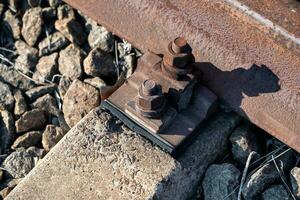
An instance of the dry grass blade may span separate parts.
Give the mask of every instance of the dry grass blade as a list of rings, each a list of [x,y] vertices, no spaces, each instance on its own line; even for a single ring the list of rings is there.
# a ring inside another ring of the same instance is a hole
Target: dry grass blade
[[[123,39],[124,48],[125,52],[125,55],[129,55],[132,49],[132,45],[125,40]]]
[[[9,59],[4,56],[5,55],[0,54],[0,59],[6,62],[11,65],[13,65],[13,64]]]
[[[256,172],[258,170],[263,166],[266,164],[270,163],[270,161],[271,163],[273,159],[272,158],[268,160],[267,160],[264,162],[258,167],[254,170],[253,169],[253,173],[252,174]],[[287,149],[281,153],[275,156],[274,159],[276,159],[287,153],[287,152],[291,150],[291,148],[289,148]],[[272,156],[273,158],[274,153]]]
[[[283,145],[281,146],[269,153],[264,156],[259,158],[249,165],[249,167],[254,165],[255,164],[259,162],[263,159],[272,155],[275,155],[277,153],[287,145]],[[261,164],[255,169],[249,174],[251,175],[255,173],[255,172],[267,163],[271,162],[270,160],[268,161],[266,161]],[[222,199],[223,200],[225,200],[231,196],[239,187],[238,185],[232,192]],[[291,150],[290,148],[286,150],[280,154],[275,157],[277,158],[283,155],[289,151],[290,150]]]
[[[43,83],[41,83],[38,81],[37,81],[34,79],[28,76],[19,70],[15,69],[16,73],[17,72],[24,77],[36,83],[37,84],[42,84],[43,86]]]
[[[239,186],[236,186],[233,191],[222,199],[223,200],[225,200],[235,193],[236,190],[239,189]]]
[[[287,145],[283,145],[281,146],[265,155],[266,156],[263,156],[253,162],[251,165],[253,165],[259,162],[265,158],[270,157],[268,156],[274,155],[286,146]]]
[[[48,50],[50,50],[51,46],[51,43],[48,29],[45,25],[45,31],[48,44],[48,48],[47,46]]]
[[[61,78],[63,76],[60,74],[56,74],[54,75],[53,76],[51,82],[54,83],[56,78],[58,77]]]
[[[14,63],[13,63],[3,55],[1,54],[0,53],[0,58],[9,64],[10,64],[10,68],[14,70],[26,78],[36,83],[37,84],[41,85],[45,85],[45,83],[41,83],[41,82],[34,79],[28,76],[19,70],[15,68],[15,67]],[[62,109],[62,100],[58,92],[55,90],[54,94],[57,104],[58,105],[60,110]],[[46,82],[48,84],[55,84],[54,81],[56,77],[61,77],[61,75],[57,74],[53,76],[51,81],[43,78],[44,82]],[[19,62],[19,64],[26,66],[26,64]],[[29,73],[33,74],[35,73],[29,70],[28,69]],[[37,72],[41,78],[41,76],[40,73],[37,70]]]
[[[238,195],[238,200],[241,200],[242,189],[244,185],[247,174],[250,164],[252,157],[255,152],[253,150],[249,155],[246,162],[245,169],[244,167],[242,178],[240,184]]]
[[[283,183],[285,188],[287,189],[291,196],[292,196],[293,200],[297,200],[296,199],[288,185],[286,181],[285,180],[283,169],[283,165],[282,161],[280,161],[281,165],[280,170],[275,160],[273,155],[272,154],[272,159],[271,159],[273,162],[275,166],[277,171],[278,171],[278,175],[279,174],[281,179]]]
[[[0,59],[1,59],[9,64],[10,64],[10,69],[13,69],[14,70],[26,78],[36,83],[36,84],[45,85],[45,83],[43,83],[32,78],[28,76],[19,70],[15,68],[15,64],[9,60],[9,59],[4,56],[5,55],[0,54]],[[49,84],[53,84],[54,83],[46,79],[44,79],[45,82]],[[20,62],[17,63],[23,66],[27,67],[28,66],[24,63]],[[30,70],[27,71],[32,75],[35,73]]]
[[[16,55],[17,53],[17,52],[10,49],[4,47],[0,47],[0,51],[1,50],[11,53],[12,53]]]
[[[58,89],[55,89],[54,94],[56,101],[57,104],[60,110],[62,109],[62,102],[61,104],[62,100],[57,90]]]
[[[17,10],[11,6],[8,6],[9,9],[15,13],[17,13]]]
[[[116,40],[115,42],[115,49],[114,47],[115,51],[115,65],[117,70],[117,74],[118,78],[120,77],[119,62],[118,58],[119,60],[118,55],[118,44]]]

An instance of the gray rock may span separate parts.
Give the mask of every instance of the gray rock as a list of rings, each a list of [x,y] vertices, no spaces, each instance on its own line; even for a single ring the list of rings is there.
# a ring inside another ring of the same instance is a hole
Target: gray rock
[[[86,41],[86,37],[87,37],[80,23],[79,23],[73,19],[72,20],[68,19],[64,19],[60,20],[57,20],[55,23],[55,28],[63,34],[68,40],[77,45],[81,45]]]
[[[35,156],[31,153],[26,150],[22,149],[24,150],[14,152],[9,155],[4,161],[2,164],[2,167],[6,169],[10,175],[14,178],[22,178],[24,177],[34,168],[35,164],[39,158],[38,156]]]
[[[60,95],[60,96],[63,100],[65,94],[67,91],[72,82],[72,81],[69,77],[65,76],[62,76],[60,79],[58,87]]]
[[[38,38],[42,31],[43,20],[42,15],[42,9],[39,7],[35,7],[37,8],[31,8],[27,10],[26,11],[23,17],[22,22],[23,20],[22,35],[25,40],[30,46],[34,46]]]
[[[39,55],[41,56],[50,54],[63,48],[68,45],[69,41],[59,32],[55,32],[44,39],[40,42],[38,46],[39,48]]]
[[[59,20],[66,19],[75,19],[75,13],[74,11],[69,5],[65,4],[64,5],[60,5],[57,9],[57,16]]]
[[[69,126],[72,127],[78,122],[90,111],[94,108],[100,105],[100,96],[99,91],[95,88],[76,79],[72,83],[64,97],[63,104],[63,111],[65,118],[66,121]]]
[[[58,118],[54,116],[54,117],[51,118],[51,123],[48,123],[54,125],[59,127],[59,122]]]
[[[8,195],[12,190],[13,189],[21,182],[22,178],[16,178],[18,179],[14,179],[10,180],[7,184],[7,187],[6,187],[0,191],[0,195],[2,198],[6,198]]]
[[[245,165],[248,157],[251,152],[253,151],[258,153],[260,150],[255,136],[253,132],[250,131],[248,127],[244,126],[241,126],[236,129],[232,134],[230,138],[230,139],[232,146],[231,152],[235,160],[242,165]]]
[[[31,104],[31,107],[34,109],[38,109],[43,110],[48,114],[57,115],[58,112],[59,114],[58,106],[57,108],[56,100],[49,94],[47,94],[43,96],[38,98],[38,99]]]
[[[22,24],[21,20],[9,10],[7,10],[4,15],[3,24],[5,26],[9,29],[12,34],[14,38],[15,39],[19,39],[21,34],[21,28]]]
[[[93,49],[97,47],[108,53],[113,51],[114,47],[114,37],[112,33],[107,31],[103,26],[93,26],[88,36],[88,42],[91,48]]]
[[[39,98],[34,102],[31,105],[32,108],[38,108],[36,109],[44,110],[47,115],[53,120],[55,119],[57,120],[55,123],[55,124],[60,126],[63,130],[64,134],[65,133],[70,129],[65,120],[62,111],[58,109],[56,100],[49,94],[47,94]]]
[[[13,116],[10,112],[6,111],[1,111],[0,114],[0,131],[1,151],[2,153],[7,152],[12,143],[15,136],[15,124]]]
[[[91,30],[93,26],[98,26],[96,22],[87,16],[83,14],[83,13],[78,10],[78,12],[77,10],[78,14],[82,17],[82,20],[84,24],[84,29],[86,33],[90,33]]]
[[[35,145],[40,141],[41,141],[42,137],[42,132],[38,131],[30,131],[32,132],[28,132],[20,136],[16,139],[11,147],[13,149],[22,148],[20,147],[28,148]]]
[[[16,88],[13,92],[14,98],[15,99],[14,114],[17,116],[21,115],[27,111],[27,105],[23,95],[21,91],[17,89]]]
[[[103,88],[104,87],[106,87],[107,86],[105,82],[100,78],[99,77],[95,77],[93,78],[88,78],[84,80],[84,82],[98,89],[99,89],[100,92]]]
[[[32,7],[36,7],[40,6],[41,0],[27,0],[29,6]]]
[[[0,181],[4,180],[3,179],[4,171],[2,170],[0,170]]]
[[[58,53],[54,53],[48,56],[44,56],[40,58],[37,65],[36,66],[36,71],[33,75],[33,78],[41,83],[45,83],[47,81],[45,80],[52,81],[53,76],[58,73]]]
[[[300,199],[300,169],[299,167],[295,167],[291,170],[290,175],[290,179],[293,193],[296,198]]]
[[[272,163],[269,163],[260,168],[254,173],[247,178],[243,188],[242,191],[243,196],[245,200],[251,200],[259,197],[257,196],[262,192],[269,186],[278,180],[279,180],[280,177],[275,167]]]
[[[2,3],[0,3],[0,18],[2,16],[4,9],[4,4]]]
[[[54,125],[47,125],[47,126],[43,134],[42,139],[42,143],[45,150],[48,151],[57,144],[64,135],[64,131],[61,128]]]
[[[11,111],[13,109],[14,105],[14,100],[13,95],[10,89],[9,85],[6,84],[0,81],[0,111],[3,110],[7,110]]]
[[[31,156],[36,157],[40,159],[44,157],[46,155],[46,151],[43,149],[41,149],[33,146],[31,147],[30,147],[26,150]]]
[[[20,89],[23,90],[27,90],[33,88],[35,85],[35,83],[21,75],[13,69],[9,68],[8,66],[1,64],[0,65],[0,81],[8,83],[15,87]]]
[[[31,55],[32,54],[22,54],[18,56],[15,62],[15,69],[19,70],[20,71],[30,77],[32,76],[32,70],[33,72],[37,63],[37,59],[36,57]]]
[[[85,59],[84,62],[84,70],[86,74],[93,76],[99,76],[108,77],[116,74],[116,68],[113,61],[114,61],[112,56],[106,53],[99,48],[96,48],[92,50]]]
[[[42,9],[42,14],[44,19],[49,19],[47,20],[51,19],[55,19],[57,15],[56,14],[56,9],[52,7],[47,7]]]
[[[50,84],[52,85],[40,86],[36,87],[29,90],[25,92],[26,96],[28,97],[30,101],[33,101],[38,98],[48,93],[53,93],[54,89],[55,91],[56,85],[54,84]]]
[[[61,51],[60,50],[59,59],[59,72],[63,75],[68,77],[72,80],[79,78],[83,75],[82,63],[83,57],[83,51],[78,47],[73,44],[71,44],[65,49]]]
[[[32,55],[30,56],[34,58],[37,60],[38,60],[38,50],[35,48],[28,45],[28,44],[21,40],[17,40],[15,43],[16,50],[19,55],[26,54]]]
[[[262,200],[292,200],[292,199],[283,185],[274,185],[264,191],[262,194]]]
[[[58,121],[58,126],[63,130],[64,134],[68,132],[70,129],[70,128],[65,119],[64,116],[63,112],[59,112],[56,116]]]
[[[48,0],[48,2],[51,7],[55,7],[59,6],[62,2],[61,0]]]
[[[25,132],[33,130],[38,130],[42,128],[46,125],[47,120],[45,114],[43,110],[35,109],[34,110],[28,111],[23,114],[16,122],[16,131],[19,132]]]
[[[240,172],[234,165],[225,163],[227,164],[214,164],[209,167],[206,172],[203,180],[202,184],[204,195],[205,200],[219,200],[224,198],[233,192],[234,190],[239,184]],[[230,200],[228,199],[236,200],[237,198],[237,192],[235,192],[226,199]]]

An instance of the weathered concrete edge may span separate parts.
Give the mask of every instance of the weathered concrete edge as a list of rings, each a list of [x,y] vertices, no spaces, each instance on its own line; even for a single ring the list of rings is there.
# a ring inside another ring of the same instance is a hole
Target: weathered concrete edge
[[[75,154],[80,151],[80,147],[74,145],[71,141],[75,138],[79,138],[84,136],[88,132],[92,131],[90,127],[86,128],[86,126],[96,120],[99,114],[100,110],[99,108],[96,108],[87,115],[76,125],[70,130],[67,134],[38,164],[24,179],[9,195],[6,199],[54,199],[52,197],[53,193],[48,197],[46,193],[55,191],[55,189],[50,192],[45,189],[47,182],[47,178],[42,178],[43,182],[41,183],[36,182],[37,177],[43,177],[46,173],[46,169],[55,167],[55,166],[60,163],[56,163],[57,158],[63,157],[61,152],[64,151],[66,146],[71,146],[71,151]],[[155,151],[161,151],[160,153],[164,155],[166,160],[170,165],[169,171],[177,170],[179,164],[167,154],[164,153],[156,147],[153,147]],[[69,194],[66,195],[62,193],[54,195],[61,195],[61,199],[65,199]],[[84,198],[80,198],[81,194],[78,194],[79,199],[95,199],[84,195]],[[57,182],[56,186],[59,188],[62,182]],[[72,168],[72,166],[65,166],[65,168]],[[72,175],[70,173],[69,178],[72,179]],[[80,133],[81,128],[84,130]],[[82,162],[82,160],[78,160],[78,162]],[[163,178],[167,179],[170,177],[165,177]],[[140,140],[143,139],[138,136]],[[150,145],[152,148],[152,144],[147,144]],[[61,159],[67,159],[66,157]],[[67,194],[70,191],[66,191]],[[125,196],[124,199],[128,199]],[[72,199],[71,197],[66,199]],[[97,177],[100,179],[102,177]],[[80,186],[80,183],[77,185]]]
[[[227,147],[228,139],[230,134],[239,121],[239,116],[232,114],[226,114],[222,113],[217,116],[203,132],[201,132],[195,142],[188,148],[186,152],[179,157],[177,162],[166,153],[154,146],[144,139],[137,135],[133,135],[145,149],[139,150],[153,153],[153,157],[160,156],[165,162],[159,164],[164,165],[164,172],[159,172],[161,177],[149,184],[151,188],[148,188],[148,193],[142,196],[137,199],[151,199],[155,198],[162,199],[186,199],[190,197],[197,187],[198,183],[202,177],[208,165],[212,163],[217,159],[224,154]],[[70,145],[71,151],[77,151],[81,153],[80,146],[74,147],[70,140],[74,135],[78,139],[86,133],[78,133],[78,129],[82,129],[86,123],[91,124],[100,111],[97,109],[92,111],[75,126],[46,156],[11,193],[6,199],[53,199],[54,196],[64,198],[68,197],[71,192],[65,190],[66,194],[48,194],[59,190],[60,180],[54,179],[56,188],[47,188],[48,184],[54,183],[48,183],[48,179],[52,176],[47,169],[56,167],[63,164],[52,158],[59,158],[64,155],[62,151],[67,151],[64,145]],[[137,198],[128,194],[120,194],[124,199]],[[79,199],[82,197],[92,199],[94,194],[89,197],[83,195],[77,194]],[[66,182],[74,177],[71,175],[64,176]],[[115,194],[105,194],[112,199]],[[147,168],[151,170],[151,166],[141,166],[141,168]],[[125,157],[131,155],[127,152],[123,152]],[[150,158],[153,162],[153,166],[155,166],[155,158]],[[147,158],[140,158],[142,163]],[[69,169],[70,171],[72,166],[64,166]],[[90,132],[87,127],[84,131]],[[102,180],[103,183],[109,180]],[[63,160],[69,158],[60,158]],[[144,155],[143,151],[140,155]],[[79,187],[81,183],[77,183]],[[96,177],[100,179],[103,177]],[[89,170],[92,170],[92,166]]]

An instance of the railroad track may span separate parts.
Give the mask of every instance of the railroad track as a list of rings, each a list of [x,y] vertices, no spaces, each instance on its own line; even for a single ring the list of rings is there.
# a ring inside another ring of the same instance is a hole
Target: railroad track
[[[204,78],[203,83],[216,93],[218,97],[240,114],[293,148],[299,151],[300,136],[299,115],[300,105],[298,100],[299,96],[299,68],[300,64],[299,55],[299,5],[280,1],[261,1],[253,3],[252,1],[179,1],[167,2],[158,0],[154,1],[117,1],[112,4],[105,1],[70,1],[65,1],[105,26],[114,33],[124,38],[143,51],[149,50],[157,54],[165,54],[165,48],[171,40],[179,36],[187,37],[193,50],[197,61],[204,62],[208,64],[200,66]],[[254,63],[261,68],[252,67]],[[108,11],[114,11],[113,17]]]
[[[276,147],[271,156],[253,157],[258,160],[250,168],[251,172],[243,182],[234,182],[234,186],[241,184],[240,189],[231,188],[225,199],[243,195],[244,199],[255,199],[258,193],[265,193],[266,186],[253,192],[251,188],[252,175],[256,173],[268,173],[272,161],[277,168],[276,159],[282,156],[282,160],[293,160],[295,156],[291,148],[300,152],[300,127],[299,122],[300,100],[299,80],[300,74],[299,42],[300,31],[300,5],[296,2],[275,0],[254,2],[246,0],[204,1],[153,1],[117,0],[113,3],[107,1],[85,0],[64,0],[69,4],[106,27],[115,34],[129,41],[145,54],[140,58],[135,73],[113,93],[108,93],[102,107],[94,109],[69,131],[61,141],[7,198],[10,199],[186,199],[195,198],[201,179],[206,196],[208,191],[215,189],[205,188],[210,181],[209,171],[219,170],[223,173],[221,166],[233,170],[231,165],[211,165],[217,162],[225,163],[229,159],[225,153],[230,142],[232,146],[239,142],[234,136],[246,134],[245,138],[248,142],[252,140],[248,133],[247,119],[258,126],[258,132],[267,132],[289,146]],[[241,162],[246,174],[249,167],[243,157]],[[272,174],[277,181],[281,176]],[[248,154],[247,158],[251,161],[252,154]],[[268,184],[275,183],[269,180]],[[236,179],[240,180],[241,174]]]

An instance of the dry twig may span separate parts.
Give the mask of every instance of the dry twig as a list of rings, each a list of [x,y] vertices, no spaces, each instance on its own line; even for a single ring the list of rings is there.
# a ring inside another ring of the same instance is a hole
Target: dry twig
[[[238,195],[238,200],[241,200],[242,189],[245,181],[246,177],[250,164],[252,157],[255,152],[253,150],[249,155],[246,162],[245,169],[244,167],[242,178],[240,184]]]
[[[283,183],[285,188],[287,189],[291,196],[292,196],[293,200],[297,200],[296,199],[288,185],[285,180],[283,169],[283,165],[282,161],[280,161],[281,165],[280,170],[275,160],[273,154],[272,156],[272,161],[273,161],[276,168],[281,179]]]

